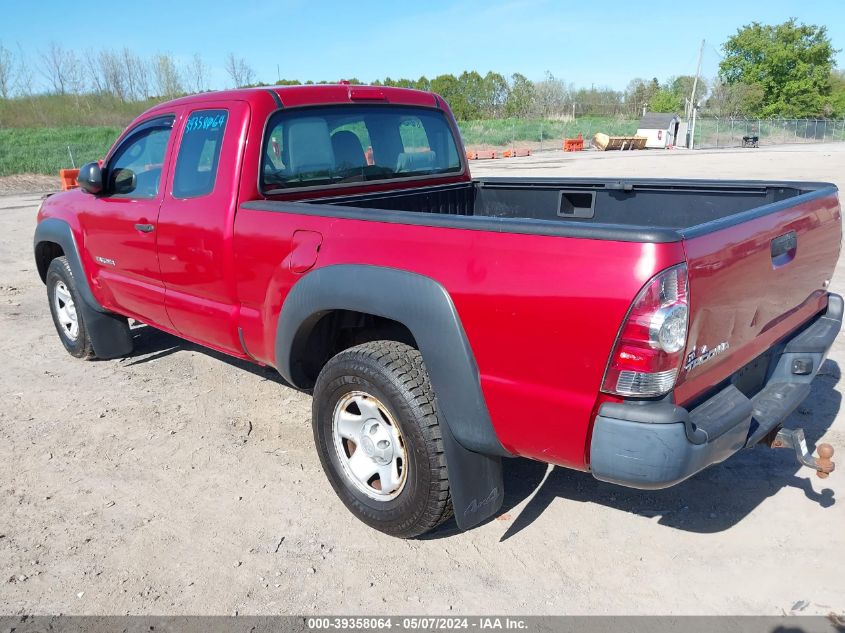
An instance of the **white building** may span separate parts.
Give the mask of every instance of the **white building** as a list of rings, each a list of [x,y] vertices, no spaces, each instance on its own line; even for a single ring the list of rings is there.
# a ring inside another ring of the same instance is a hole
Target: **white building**
[[[678,144],[683,144],[684,140],[678,138],[681,121],[679,116],[673,113],[656,113],[646,112],[641,120],[636,135],[647,137],[646,148],[665,148],[674,146]]]

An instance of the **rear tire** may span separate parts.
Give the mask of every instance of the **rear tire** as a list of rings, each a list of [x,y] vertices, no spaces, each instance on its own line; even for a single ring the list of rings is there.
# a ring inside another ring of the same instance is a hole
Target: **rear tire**
[[[62,256],[52,260],[48,268],[46,277],[47,295],[53,321],[61,341],[68,353],[75,357],[88,360],[95,358],[93,347],[81,310],[81,299],[77,290],[73,275],[66,257]]]
[[[312,418],[315,441],[323,469],[336,492],[348,509],[358,518],[375,529],[399,538],[412,538],[434,529],[453,515],[446,464],[434,393],[420,353],[408,345],[393,341],[375,341],[353,347],[334,356],[321,371],[313,391]]]

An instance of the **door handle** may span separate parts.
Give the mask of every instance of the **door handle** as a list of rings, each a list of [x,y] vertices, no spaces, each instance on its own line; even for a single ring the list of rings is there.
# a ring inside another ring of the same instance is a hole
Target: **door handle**
[[[154,229],[154,225],[147,223],[138,223],[134,225],[136,230],[146,233],[151,233]]]

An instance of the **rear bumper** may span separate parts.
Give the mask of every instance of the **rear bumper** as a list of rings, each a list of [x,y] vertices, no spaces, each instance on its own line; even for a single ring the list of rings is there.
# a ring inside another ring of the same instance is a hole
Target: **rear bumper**
[[[724,460],[742,448],[755,445],[770,432],[780,426],[787,417],[809,394],[811,384],[842,325],[844,303],[841,295],[829,294],[828,309],[801,331],[781,343],[771,361],[764,388],[750,399],[731,384],[691,410],[666,402],[626,403],[605,403],[600,409],[594,425],[591,443],[591,471],[597,479],[635,488],[648,489],[665,488],[680,482],[710,465]]]

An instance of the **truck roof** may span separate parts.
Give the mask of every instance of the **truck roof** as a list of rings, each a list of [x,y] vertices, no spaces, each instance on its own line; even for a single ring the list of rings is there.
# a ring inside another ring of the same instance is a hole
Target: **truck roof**
[[[275,102],[275,107],[294,107],[356,103],[385,103],[431,107],[444,107],[444,101],[435,93],[412,89],[380,86],[342,84],[321,84],[317,85],[273,86],[236,89],[199,93],[164,102],[153,107],[148,112],[165,110],[176,105],[196,104],[213,101],[229,100],[247,101],[253,104],[265,104]]]

